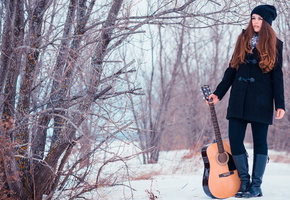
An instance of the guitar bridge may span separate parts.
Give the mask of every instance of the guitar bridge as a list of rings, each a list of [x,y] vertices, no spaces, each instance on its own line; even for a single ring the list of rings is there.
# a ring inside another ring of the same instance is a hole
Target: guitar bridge
[[[232,171],[228,172],[222,174],[219,174],[219,176],[220,178],[225,177],[227,177],[235,173]]]

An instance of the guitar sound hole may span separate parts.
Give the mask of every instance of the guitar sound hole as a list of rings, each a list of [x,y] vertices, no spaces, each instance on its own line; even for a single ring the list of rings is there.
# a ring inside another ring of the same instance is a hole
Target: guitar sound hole
[[[228,163],[229,157],[227,153],[225,152],[223,153],[218,153],[217,156],[217,160],[219,164],[224,165]]]

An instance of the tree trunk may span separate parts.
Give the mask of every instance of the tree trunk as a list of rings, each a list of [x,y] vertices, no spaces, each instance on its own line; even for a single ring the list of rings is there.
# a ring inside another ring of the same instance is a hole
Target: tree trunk
[[[16,199],[25,196],[19,174],[17,173],[18,169],[14,158],[15,152],[12,142],[13,135],[11,135],[11,131],[13,130],[15,122],[15,106],[14,108],[15,102],[16,88],[17,80],[19,73],[21,58],[21,52],[17,48],[23,44],[23,24],[24,26],[23,17],[24,12],[23,9],[23,2],[19,2],[15,0],[7,2],[6,7],[7,13],[4,26],[4,33],[2,38],[2,42],[1,67],[0,89],[1,91],[0,102],[3,102],[3,108],[1,105],[1,111],[0,132],[1,156],[0,154],[1,165],[0,167],[3,171],[5,175],[1,176],[1,181],[8,187],[5,189],[12,191],[10,196]]]

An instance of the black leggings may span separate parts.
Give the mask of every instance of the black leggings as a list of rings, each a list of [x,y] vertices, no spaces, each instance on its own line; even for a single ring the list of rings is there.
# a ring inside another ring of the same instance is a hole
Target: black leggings
[[[268,124],[259,123],[255,122],[250,122],[240,119],[234,118],[230,118],[229,121],[229,131],[228,129],[229,138],[231,149],[231,151],[233,155],[238,155],[246,153],[246,150],[244,145],[244,141],[246,130],[247,124],[249,123],[251,124],[253,141],[254,147],[254,154],[260,154],[267,155],[268,153],[267,136],[268,128]]]

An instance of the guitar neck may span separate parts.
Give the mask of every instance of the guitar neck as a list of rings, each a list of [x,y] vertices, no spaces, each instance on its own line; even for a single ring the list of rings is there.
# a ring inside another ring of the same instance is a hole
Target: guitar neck
[[[214,129],[216,140],[218,148],[218,152],[221,153],[225,152],[224,151],[223,142],[222,144],[222,139],[219,127],[216,113],[215,108],[213,103],[209,103],[210,110],[211,114],[212,121]]]

